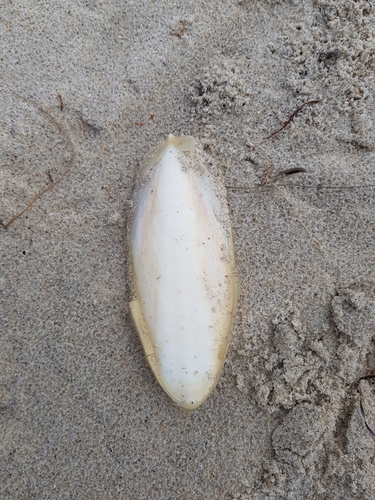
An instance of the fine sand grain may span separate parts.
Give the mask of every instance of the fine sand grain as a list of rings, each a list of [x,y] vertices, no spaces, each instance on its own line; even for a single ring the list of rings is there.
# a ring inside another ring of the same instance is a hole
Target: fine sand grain
[[[14,0],[2,3],[0,14],[1,44],[0,109],[1,148],[0,218],[5,226],[36,199],[28,211],[0,230],[1,269],[0,280],[0,498],[4,500],[126,499],[369,500],[375,498],[375,444],[370,429],[375,429],[375,396],[371,378],[359,379],[375,372],[375,4],[366,0],[123,1],[117,0],[37,1]],[[173,404],[153,378],[130,320],[126,228],[132,204],[135,177],[145,158],[169,133],[195,135],[225,176],[233,228],[241,292],[233,337],[221,380],[203,407],[189,414]]]

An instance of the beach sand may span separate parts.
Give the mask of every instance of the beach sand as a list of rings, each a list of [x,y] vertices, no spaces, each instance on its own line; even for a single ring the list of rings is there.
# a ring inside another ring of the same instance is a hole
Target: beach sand
[[[2,4],[0,103],[1,139],[0,218],[5,226],[43,190],[47,190],[28,210],[0,232],[1,265],[0,406],[0,499],[189,499],[271,499],[374,499],[375,491],[375,401],[373,379],[359,379],[375,372],[375,80],[375,6],[367,0],[237,1],[55,1],[43,2],[14,0]],[[194,135],[225,176],[235,241],[240,291],[234,331],[221,380],[207,402],[190,414],[174,404],[154,379],[129,316],[127,224],[133,201],[135,178],[146,157],[169,133]]]

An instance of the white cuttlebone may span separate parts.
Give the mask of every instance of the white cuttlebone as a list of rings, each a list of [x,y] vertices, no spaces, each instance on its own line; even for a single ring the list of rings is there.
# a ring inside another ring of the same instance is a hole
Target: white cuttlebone
[[[194,139],[190,137],[175,137],[170,135],[157,153],[151,158],[143,174],[149,176],[139,192],[130,235],[130,250],[135,298],[130,304],[131,314],[141,339],[147,359],[157,379],[167,393],[175,402],[188,409],[195,409],[204,402],[217,383],[224,363],[232,328],[237,296],[237,283],[231,230],[226,202],[216,194],[215,181],[209,174],[202,173],[202,164],[198,169],[192,168],[185,155],[194,150]],[[203,162],[202,158],[196,155],[192,160]]]

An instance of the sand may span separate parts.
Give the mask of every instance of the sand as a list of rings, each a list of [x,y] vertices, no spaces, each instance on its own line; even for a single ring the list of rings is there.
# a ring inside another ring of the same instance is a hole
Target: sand
[[[0,218],[5,226],[43,190],[49,189],[22,215],[0,231],[1,260],[0,413],[0,499],[247,499],[373,499],[375,495],[375,442],[369,428],[375,429],[374,380],[360,378],[375,372],[375,148],[374,100],[375,6],[368,0],[236,1],[57,1],[41,2],[16,0],[2,3],[0,102],[1,139]],[[222,378],[209,400],[191,414],[174,405],[153,378],[130,320],[126,230],[136,175],[145,158],[169,133],[195,135],[225,177],[233,226],[241,292],[235,326]],[[306,102],[284,129],[271,137]]]

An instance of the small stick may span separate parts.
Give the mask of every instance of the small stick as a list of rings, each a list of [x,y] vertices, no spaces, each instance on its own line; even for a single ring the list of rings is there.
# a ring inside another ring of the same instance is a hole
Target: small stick
[[[368,430],[373,437],[375,437],[375,433],[368,424],[366,420],[366,417],[364,409],[362,404],[362,400],[360,398],[360,408],[361,414],[364,420],[365,425]]]
[[[277,174],[270,180],[273,182],[280,177],[284,175],[286,176],[301,172],[306,172],[306,169],[305,169],[301,167],[294,167],[296,168],[292,168],[275,173]],[[264,186],[267,182],[274,170],[274,164],[273,165],[272,163],[266,172],[259,185],[260,186]]]
[[[297,173],[305,173],[306,171],[306,169],[301,167],[294,167],[296,168],[292,168],[281,171],[276,173],[276,174],[272,180],[274,181],[278,178],[284,175],[287,176]]]
[[[65,138],[70,146],[71,152],[70,157],[68,161],[64,171],[60,177],[56,180],[52,182],[49,186],[41,191],[27,204],[26,208],[14,216],[5,224],[0,219],[0,225],[3,229],[7,229],[13,222],[19,218],[31,208],[33,204],[47,192],[51,189],[59,184],[65,177],[69,171],[73,164],[75,160],[75,149],[72,141],[70,137],[63,127],[45,110],[34,103],[30,100],[12,91],[14,95],[26,102],[31,104],[49,119],[52,123],[61,133]]]
[[[263,139],[264,140],[270,139],[271,138],[275,136],[279,133],[290,124],[293,120],[305,106],[308,106],[320,103],[322,101],[320,100],[312,100],[303,104],[293,112],[287,120],[283,123],[282,127]]]
[[[51,183],[52,183],[54,182],[51,174],[50,170],[48,170],[47,173],[48,176]]]
[[[367,422],[365,413],[362,402],[362,398],[360,396],[360,408],[361,414],[364,420],[365,425],[368,430],[373,437],[375,437],[375,433],[371,427],[369,426]],[[358,385],[361,380],[371,379],[373,379],[375,378],[375,374],[370,374],[372,375],[369,375],[362,377],[358,380]]]
[[[272,173],[274,169],[274,164],[271,164],[264,176],[260,184],[260,186],[264,186]]]
[[[61,112],[63,112],[64,106],[63,99],[62,101],[62,97],[59,93],[57,96],[60,102],[60,108]]]

